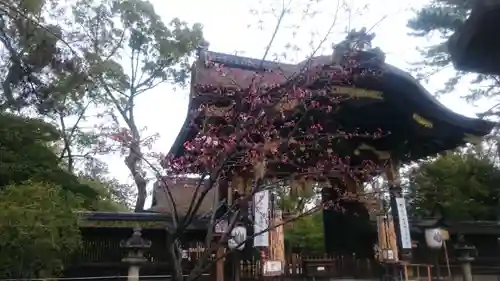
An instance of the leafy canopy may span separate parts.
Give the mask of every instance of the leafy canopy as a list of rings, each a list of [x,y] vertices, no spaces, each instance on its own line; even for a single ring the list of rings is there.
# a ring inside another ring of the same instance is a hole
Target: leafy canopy
[[[146,156],[143,147],[150,147],[153,138],[142,136],[144,130],[136,121],[134,108],[137,97],[164,82],[169,82],[184,85],[190,72],[191,55],[196,47],[204,43],[201,24],[189,25],[176,18],[167,23],[163,21],[149,1],[137,0],[109,0],[103,1],[79,0],[67,6],[53,0],[29,0],[25,1],[6,1],[3,5],[0,21],[0,44],[5,52],[1,59],[6,67],[0,78],[2,85],[0,97],[0,112],[33,109],[38,116],[56,126],[60,133],[47,141],[56,142],[58,164],[69,172],[57,176],[61,178],[77,173],[76,168],[96,162],[95,155],[121,151],[126,157],[126,164],[135,182],[138,198],[137,209],[142,211],[145,200],[147,180],[141,159]],[[37,160],[46,158],[34,156],[33,163],[12,164],[9,160],[9,172],[16,171],[15,181],[26,179],[26,174],[31,174],[33,169],[47,170],[52,177],[57,169],[45,169],[56,161],[53,155],[48,155],[47,165],[39,166]],[[128,132],[131,138],[126,144],[134,147],[123,147],[110,139],[121,132]],[[107,177],[103,187],[113,194],[115,187],[122,188],[111,178]],[[88,192],[76,184],[63,184],[63,188],[70,188],[79,193]],[[92,177],[92,182],[101,182],[102,173],[99,178]],[[56,26],[51,24],[55,18],[60,24]],[[86,127],[91,116],[93,124]],[[88,181],[88,171],[82,171]],[[23,171],[22,165],[30,167]],[[12,145],[9,151],[16,151]]]
[[[427,217],[440,212],[445,218],[461,220],[496,220],[500,213],[499,206],[500,189],[498,185],[500,178],[500,171],[488,157],[470,153],[453,152],[433,160],[422,163],[417,169],[413,171],[411,183],[409,189],[410,205],[414,214],[421,217]]]
[[[323,218],[321,212],[317,212],[311,215],[302,217],[293,222],[289,226],[285,226],[285,242],[292,251],[308,254],[320,254],[324,253],[324,248],[325,244],[324,241]]]
[[[5,70],[2,74],[2,94],[0,98],[0,109],[4,110],[10,108],[18,109],[28,106],[34,105],[39,112],[44,113],[50,112],[57,105],[57,101],[69,95],[76,99],[85,82],[85,73],[81,71],[81,64],[79,59],[62,47],[63,32],[60,26],[50,24],[47,19],[60,18],[63,11],[56,1],[48,0],[30,0],[26,1],[4,1],[2,7],[2,15],[0,19],[0,42],[5,52],[3,58],[5,65]]]
[[[201,24],[190,25],[176,18],[167,23],[163,22],[150,1],[136,0],[117,1],[113,0],[102,1],[80,0],[73,8],[73,17],[68,21],[78,26],[77,32],[69,33],[68,38],[74,37],[80,43],[71,46],[83,54],[85,63],[88,67],[88,74],[95,87],[87,93],[93,97],[93,103],[102,109],[102,115],[108,117],[112,121],[102,126],[103,133],[110,139],[115,140],[114,144],[125,157],[124,161],[134,181],[137,197],[135,211],[142,211],[147,197],[147,173],[143,158],[148,156],[146,152],[155,138],[144,136],[144,130],[137,121],[135,107],[138,97],[162,83],[170,83],[183,86],[188,80],[192,59],[192,55],[198,46],[204,43]]]
[[[0,188],[13,184],[18,184],[27,180],[35,182],[42,182],[59,186],[64,190],[73,192],[73,193],[89,200],[94,200],[97,194],[92,188],[87,185],[81,184],[76,176],[69,173],[59,166],[60,161],[52,149],[51,144],[58,140],[58,134],[56,129],[48,124],[40,120],[26,118],[4,113],[0,113],[0,159]]]
[[[73,212],[75,207],[80,203],[72,194],[61,189],[54,185],[31,182],[22,182],[22,183],[4,186],[0,191],[0,239],[0,278],[24,278],[28,279],[50,277],[56,276],[62,270],[64,258],[73,253],[80,245],[80,235],[77,215]]]

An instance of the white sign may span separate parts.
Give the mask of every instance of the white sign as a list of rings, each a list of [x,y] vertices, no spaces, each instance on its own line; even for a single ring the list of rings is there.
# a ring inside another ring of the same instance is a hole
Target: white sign
[[[265,276],[278,276],[282,274],[282,265],[281,261],[275,261],[267,260],[266,262],[265,260],[263,274]]]
[[[395,198],[398,215],[399,226],[400,230],[401,238],[401,243],[402,249],[411,249],[412,247],[412,242],[410,232],[410,227],[407,214],[405,200],[404,198]]]
[[[391,249],[385,249],[383,250],[382,251],[382,258],[387,261],[393,261],[395,259],[394,255],[394,251]]]
[[[254,210],[254,234],[261,233],[261,234],[254,237],[254,247],[269,247],[269,235],[268,231],[264,231],[269,228],[269,190],[263,190],[265,191],[260,191],[254,194],[253,202]]]
[[[245,246],[244,242],[247,238],[247,234],[246,227],[241,226],[237,226],[232,229],[231,233],[231,237],[228,241],[228,246],[231,250],[237,247],[238,250],[243,250]]]

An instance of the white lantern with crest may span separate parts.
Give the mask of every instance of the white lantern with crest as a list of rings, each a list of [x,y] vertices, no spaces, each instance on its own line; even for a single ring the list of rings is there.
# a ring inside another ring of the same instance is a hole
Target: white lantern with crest
[[[442,230],[439,228],[432,228],[430,229],[426,229],[425,232],[425,239],[428,247],[432,249],[440,249],[443,245],[443,237]]]
[[[245,246],[245,243],[243,243],[247,238],[247,232],[246,227],[242,226],[236,226],[232,229],[231,233],[231,237],[228,241],[228,246],[231,250],[236,248],[239,250],[243,250]]]

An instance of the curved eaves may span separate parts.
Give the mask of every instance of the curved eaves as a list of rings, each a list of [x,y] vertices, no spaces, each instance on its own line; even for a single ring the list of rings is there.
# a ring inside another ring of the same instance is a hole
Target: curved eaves
[[[183,124],[176,138],[169,151],[169,155],[181,156],[184,143],[188,137],[191,120],[189,120],[189,111],[191,110],[192,100],[192,96],[191,96],[194,92],[194,81],[196,81],[196,75],[197,63],[195,62],[191,69],[191,82],[190,95],[188,103],[188,113],[187,113]]]
[[[412,76],[408,73],[398,68],[391,65],[385,64],[384,66],[385,70],[383,82],[387,98],[399,106],[404,107],[424,116],[427,118],[437,120],[450,125],[461,130],[465,133],[477,136],[483,136],[489,134],[493,128],[495,123],[477,118],[472,118],[456,113],[442,104],[433,96]],[[394,89],[405,89],[401,91],[398,91],[396,96]]]
[[[184,122],[176,138],[169,151],[169,154],[176,156],[178,156],[182,153],[183,144],[186,140],[188,136],[189,132],[189,127],[190,122],[189,117],[189,113],[186,117]],[[188,109],[190,105],[189,103],[188,107]]]

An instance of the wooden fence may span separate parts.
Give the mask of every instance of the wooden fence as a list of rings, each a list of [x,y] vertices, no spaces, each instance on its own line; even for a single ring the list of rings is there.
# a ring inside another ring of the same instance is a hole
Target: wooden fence
[[[84,237],[83,246],[79,254],[69,261],[65,271],[65,277],[97,276],[114,275],[126,275],[128,268],[121,260],[126,254],[125,250],[120,247],[120,242],[130,236],[130,229],[123,230],[117,229],[87,229],[82,232]],[[287,254],[283,275],[289,279],[311,276],[318,277],[324,276],[367,279],[378,278],[382,275],[382,270],[377,262],[367,259],[359,259],[353,256],[331,256],[325,255],[317,256],[293,254]],[[166,253],[166,239],[164,230],[147,230],[143,230],[143,236],[152,241],[154,246],[149,249],[145,254],[148,261],[141,269],[141,274],[148,275],[166,275],[170,273],[170,267]],[[495,251],[487,252],[487,248],[481,247],[479,253],[486,256],[479,256],[472,265],[473,274],[482,275],[500,275],[500,256],[494,256]],[[242,279],[252,279],[258,277],[262,271],[257,251],[250,249],[241,253],[245,258],[239,262]],[[183,243],[183,249],[187,250],[186,257],[182,263],[185,274],[190,273],[204,251],[204,243],[196,242],[193,237],[186,237],[186,243]],[[412,263],[417,264],[422,264],[422,266],[411,265],[408,269],[408,275],[425,278],[429,271],[435,276],[434,267],[429,265],[432,261],[425,248],[414,252]],[[451,275],[460,275],[460,266],[455,259],[451,254]],[[441,275],[446,277],[447,271],[444,260],[440,260]],[[228,256],[225,262],[225,267],[231,267],[231,260]],[[215,269],[206,270],[210,277]]]
[[[292,278],[303,277],[355,278],[364,279],[378,279],[383,275],[384,269],[378,262],[370,259],[358,259],[353,256],[343,257],[334,257],[326,255],[320,256],[313,256],[294,254],[287,256],[284,268],[283,276]],[[406,265],[400,265],[401,273],[405,272],[410,279],[421,280],[427,280],[438,275],[434,265],[427,263],[411,263]],[[499,277],[494,281],[500,281],[500,266],[496,265],[500,262],[500,259],[496,258],[496,264],[486,262],[491,259],[479,258],[472,264],[472,272],[474,276],[492,276]],[[240,262],[241,277],[245,279],[257,278],[262,271],[260,261],[251,261],[248,260]],[[452,276],[462,276],[462,268],[458,262],[454,261],[450,265],[449,271]],[[446,264],[440,263],[440,277],[448,277],[448,268]]]
[[[287,256],[284,266],[284,271],[282,275],[292,277],[306,276],[317,277],[338,277],[361,278],[372,278],[380,275],[380,267],[375,261],[367,259],[357,259],[353,256],[347,257],[334,257],[326,255],[318,256],[302,256],[298,254],[292,254]],[[262,271],[261,265],[259,260],[244,260],[240,262],[241,278],[255,278],[259,276]]]

